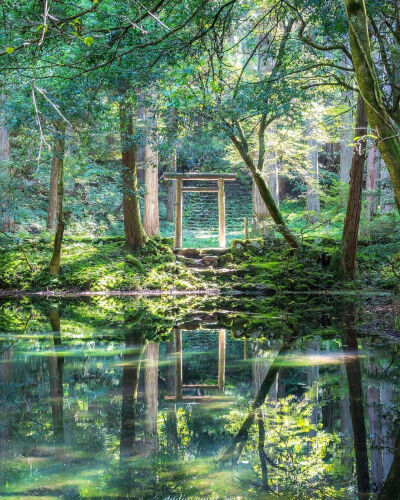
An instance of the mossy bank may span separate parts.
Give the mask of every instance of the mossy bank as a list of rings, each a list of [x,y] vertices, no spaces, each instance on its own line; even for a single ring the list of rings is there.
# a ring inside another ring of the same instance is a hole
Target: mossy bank
[[[66,237],[63,246],[61,270],[59,276],[51,276],[48,267],[52,244],[50,235],[46,234],[15,241],[0,239],[0,290],[41,291],[45,290],[56,291],[74,290],[81,291],[131,291],[156,290],[199,291],[212,290],[226,292],[236,291],[261,295],[283,290],[294,291],[312,291],[343,288],[384,290],[397,291],[399,280],[396,269],[399,265],[397,255],[400,249],[396,245],[384,244],[361,246],[358,257],[359,271],[357,281],[343,282],[337,272],[337,257],[340,250],[340,242],[332,239],[322,239],[317,243],[304,241],[297,251],[290,249],[280,239],[257,238],[246,240],[233,240],[230,249],[207,260],[207,249],[203,249],[191,257],[178,256],[172,251],[172,239],[160,237],[149,239],[140,253],[127,250],[123,237]],[[202,255],[204,260],[201,268],[196,267],[196,258]]]

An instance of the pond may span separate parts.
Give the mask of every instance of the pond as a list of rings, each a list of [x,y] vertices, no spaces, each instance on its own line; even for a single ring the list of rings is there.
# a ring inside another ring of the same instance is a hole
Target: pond
[[[216,499],[283,498],[372,498],[383,488],[380,498],[399,498],[400,452],[397,438],[400,409],[398,383],[400,338],[387,297],[352,297],[320,295],[285,295],[262,299],[230,297],[179,297],[141,298],[132,297],[4,298],[0,301],[0,496],[6,498],[104,498],[175,499],[198,498]]]

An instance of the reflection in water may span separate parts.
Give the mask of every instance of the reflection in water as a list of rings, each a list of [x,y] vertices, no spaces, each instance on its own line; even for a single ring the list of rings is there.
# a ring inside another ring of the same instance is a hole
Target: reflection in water
[[[361,379],[361,368],[358,347],[358,342],[356,326],[356,314],[354,304],[348,304],[342,315],[342,344],[344,355],[349,354],[345,362],[349,393],[350,407],[356,463],[357,483],[360,498],[368,498],[368,493],[370,489],[366,430],[364,414],[362,382]]]
[[[260,316],[245,313],[246,306],[256,310],[255,301],[240,304],[244,311],[227,316],[196,311],[189,319],[173,323],[148,309],[132,310],[134,304],[113,299],[103,301],[100,307],[88,306],[88,302],[76,301],[71,305],[60,300],[55,308],[24,303],[17,313],[34,318],[26,327],[26,321],[9,321],[0,343],[0,496],[95,498],[270,498],[368,498],[391,499],[400,497],[400,441],[396,439],[400,408],[396,382],[400,373],[396,339],[387,340],[360,334],[355,303],[325,309],[323,315],[315,311],[316,303],[302,303],[279,316],[281,304],[259,302]]]
[[[157,433],[158,411],[158,370],[159,348],[159,343],[151,342],[146,346],[145,353],[146,362],[145,365],[145,406],[146,410],[145,423],[145,454],[149,455],[156,453],[157,449],[158,431]]]
[[[121,427],[120,440],[120,457],[122,458],[130,456],[137,453],[136,442],[136,428],[137,406],[137,401],[141,361],[144,348],[144,339],[141,334],[133,333],[128,333],[125,344],[126,348],[123,358],[122,381]]]
[[[56,309],[52,309],[49,315],[49,319],[53,335],[53,341],[54,351],[48,357],[49,375],[53,430],[57,441],[61,442],[64,438],[64,428],[63,407],[64,403],[63,382],[63,376],[64,358],[60,349],[62,344],[61,340],[60,317],[60,312]]]
[[[10,383],[12,379],[13,361],[13,348],[5,348],[0,354],[0,484],[5,483],[7,471],[8,447],[10,436],[10,417],[8,405],[8,401],[11,396],[9,389]]]

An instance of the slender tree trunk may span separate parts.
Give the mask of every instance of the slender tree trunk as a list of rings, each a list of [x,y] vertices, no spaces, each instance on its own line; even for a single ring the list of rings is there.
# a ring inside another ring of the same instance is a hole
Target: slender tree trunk
[[[123,209],[125,236],[127,246],[132,249],[139,249],[144,245],[146,237],[141,220],[138,196],[138,190],[136,164],[136,154],[135,147],[133,143],[133,118],[131,106],[125,95],[123,99],[119,101],[120,129],[122,157],[122,172],[123,194]]]
[[[252,187],[252,230],[257,234],[262,233],[265,223],[268,219],[269,213],[265,203],[261,196],[260,192],[254,179],[253,178]]]
[[[352,163],[353,149],[350,145],[353,141],[353,113],[351,109],[342,115],[342,131],[340,145],[340,179],[343,183],[348,184],[350,180],[350,171]],[[348,105],[352,99],[352,92],[347,92],[342,94]],[[344,55],[342,62],[343,65],[347,64]]]
[[[139,139],[136,145],[136,159],[137,177],[140,184],[145,181],[146,152],[146,110],[144,102],[144,97],[143,93],[138,89],[136,93],[137,97],[137,106],[136,110],[137,122],[136,122]]]
[[[176,181],[169,181],[168,188],[167,216],[169,222],[174,222],[174,210],[176,199]],[[171,167],[171,172],[177,172],[177,153],[175,149],[172,154]]]
[[[58,176],[60,169],[63,169],[64,156],[65,150],[65,137],[66,125],[63,120],[59,120],[54,123],[55,132],[52,164],[50,180],[50,188],[47,221],[47,229],[54,231],[56,230],[57,222],[57,196]]]
[[[171,171],[176,173],[177,169],[177,147],[176,147],[178,132],[178,116],[176,108],[172,108],[169,116],[168,123],[168,130],[172,147],[172,153],[170,158],[171,166]],[[169,181],[168,186],[168,194],[167,211],[168,221],[173,223],[174,219],[174,215],[176,198],[176,181]]]
[[[2,111],[0,114],[0,166],[3,167],[9,171],[9,178],[12,179],[10,164],[11,157],[10,154],[9,132],[4,122],[5,120],[4,114]],[[16,230],[14,219],[10,212],[10,208],[9,205],[12,200],[11,194],[11,190],[9,190],[8,186],[3,186],[4,194],[4,198],[0,203],[0,208],[2,212],[4,212],[0,225],[0,229],[5,232],[12,232]],[[6,94],[0,94],[0,106],[3,106],[7,100]]]
[[[314,222],[316,215],[320,213],[319,183],[319,170],[318,149],[318,145],[314,138],[310,138],[308,142],[310,150],[310,173],[309,178],[307,182],[307,198],[306,205],[307,211],[311,213],[311,217]]]
[[[279,209],[279,193],[278,170],[278,165],[275,155],[269,155],[265,162],[264,166],[262,170],[262,175],[265,179],[266,183],[277,206]],[[259,232],[263,232],[264,227],[264,223],[270,216],[269,212],[257,186],[257,185],[253,179],[252,188],[252,194],[253,216],[255,223],[252,228]]]
[[[366,156],[366,141],[363,140],[353,148],[354,150],[350,175],[350,183],[347,207],[342,238],[341,261],[341,271],[343,276],[347,278],[354,278],[356,273],[356,259],[359,225],[360,221],[363,174]],[[363,102],[360,95],[357,104],[357,114],[355,132],[355,137],[364,136],[367,132],[367,128],[368,124]]]
[[[57,192],[57,203],[56,214],[57,220],[56,233],[54,239],[53,252],[49,267],[50,273],[53,275],[58,275],[60,271],[61,257],[62,243],[65,225],[64,208],[64,162],[63,160],[58,163]],[[65,134],[65,123],[61,127],[60,133]]]
[[[400,212],[400,143],[395,129],[383,103],[382,92],[377,78],[375,65],[372,59],[365,0],[344,0],[348,20],[350,45],[353,63],[357,79],[359,90],[363,98],[368,119],[372,131],[378,138],[377,143],[382,157],[388,169],[393,185],[396,205]]]
[[[277,229],[282,235],[288,244],[293,248],[297,248],[298,246],[296,239],[285,222],[281,213],[274,199],[262,174],[255,164],[242,142],[235,136],[231,134],[230,138],[247,166],[258,188],[260,194],[272,218],[277,225]]]
[[[368,155],[367,172],[366,179],[367,201],[367,216],[369,220],[376,212],[376,203],[374,190],[376,189],[377,171],[377,148],[373,145],[369,150]]]
[[[148,236],[155,236],[159,234],[159,217],[158,194],[158,152],[155,145],[156,125],[157,118],[155,115],[154,122],[150,124],[148,119],[145,152],[146,150],[145,161],[145,184],[144,207],[143,227]],[[146,114],[146,118],[150,117],[148,111]]]
[[[390,213],[392,210],[392,192],[390,184],[390,177],[387,169],[384,163],[381,161],[380,168],[379,176],[380,208],[380,214]]]
[[[368,499],[370,487],[369,478],[367,439],[363,402],[363,396],[360,359],[359,355],[357,333],[355,325],[356,320],[354,304],[348,304],[342,314],[342,341],[343,351],[348,357],[345,361],[345,365],[349,389],[350,409],[353,430],[354,448],[356,460],[356,469],[358,490],[360,499]]]

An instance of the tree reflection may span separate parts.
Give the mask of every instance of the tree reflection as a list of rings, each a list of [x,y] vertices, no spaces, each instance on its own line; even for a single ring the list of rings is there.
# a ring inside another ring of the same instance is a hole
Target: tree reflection
[[[370,489],[369,478],[367,439],[364,413],[361,368],[358,347],[358,342],[356,326],[356,312],[354,303],[348,303],[342,311],[342,326],[341,330],[343,351],[345,355],[345,365],[349,391],[350,409],[352,423],[354,447],[356,462],[357,484],[360,498],[368,498]]]
[[[238,448],[236,456],[236,460],[238,460],[243,450],[243,448],[249,436],[249,432],[250,428],[254,422],[256,413],[264,402],[275,381],[285,355],[289,352],[295,340],[296,336],[293,332],[287,341],[283,345],[278,354],[270,366],[261,385],[254,401],[249,411],[238,432],[234,438],[231,444],[223,455],[222,460],[224,462],[234,457],[236,448]]]
[[[57,441],[63,441],[64,437],[64,429],[63,406],[64,395],[63,390],[63,378],[64,358],[61,354],[60,348],[62,344],[61,340],[60,319],[60,313],[58,309],[52,309],[49,315],[49,319],[53,334],[53,338],[54,354],[49,355],[48,362],[50,389],[52,415],[53,429],[55,437]]]
[[[13,348],[7,348],[0,352],[0,431],[0,484],[5,483],[7,471],[8,448],[10,437],[10,421],[8,395],[9,395],[9,385],[12,379],[13,363]]]
[[[159,344],[155,342],[151,342],[146,346],[145,353],[146,360],[145,365],[145,402],[146,406],[145,413],[145,454],[150,455],[157,452],[158,444],[157,424],[158,420],[158,370]]]
[[[137,402],[138,389],[140,372],[141,360],[144,348],[144,336],[140,333],[129,333],[126,339],[125,352],[123,358],[122,389],[121,424],[120,443],[120,457],[123,458],[131,456],[136,453],[136,424]]]

